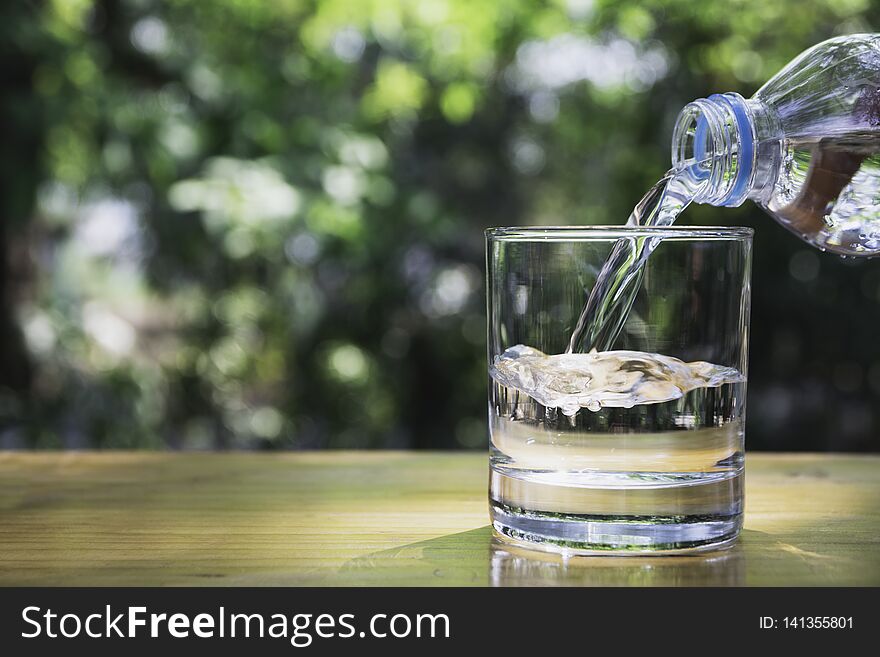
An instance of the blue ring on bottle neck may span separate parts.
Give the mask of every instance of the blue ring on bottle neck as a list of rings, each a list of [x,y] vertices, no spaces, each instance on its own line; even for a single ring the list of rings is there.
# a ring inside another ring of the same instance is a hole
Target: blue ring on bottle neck
[[[735,181],[729,192],[717,205],[723,206],[728,205],[738,205],[743,201],[748,187],[752,172],[754,156],[754,140],[751,127],[751,120],[746,109],[745,103],[740,96],[732,94],[716,94],[709,97],[709,100],[719,103],[723,103],[731,109],[737,125],[739,150],[737,154],[737,163],[738,169]]]
[[[736,205],[741,203],[748,187],[753,168],[754,150],[754,140],[751,127],[751,122],[745,103],[741,97],[735,94],[715,94],[708,97],[707,100],[731,112],[736,123],[738,133],[737,174],[731,189],[720,201],[712,203],[717,206]],[[708,169],[701,167],[697,163],[704,161],[708,156],[706,146],[709,128],[705,115],[700,114],[695,128],[694,143],[694,155],[696,162],[691,168],[691,172],[697,180],[705,180],[710,174]]]

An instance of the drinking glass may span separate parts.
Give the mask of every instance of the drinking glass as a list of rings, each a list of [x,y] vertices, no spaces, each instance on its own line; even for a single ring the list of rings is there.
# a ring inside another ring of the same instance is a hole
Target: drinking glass
[[[527,547],[574,554],[628,554],[703,551],[731,546],[741,529],[743,508],[744,439],[752,229],[733,227],[592,227],[493,228],[487,231],[487,274],[490,464],[490,514],[498,538]],[[642,269],[634,299],[611,350],[588,353],[588,343],[569,356],[564,355],[582,309],[611,250],[648,241],[652,247]]]

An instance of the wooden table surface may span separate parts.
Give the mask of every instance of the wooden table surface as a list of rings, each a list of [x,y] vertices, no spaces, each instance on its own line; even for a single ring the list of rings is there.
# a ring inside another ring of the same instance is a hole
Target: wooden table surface
[[[487,456],[481,453],[327,452],[272,454],[125,453],[0,453],[0,585],[772,585],[880,585],[880,456],[751,454],[747,459],[747,506],[745,528],[738,545],[729,551],[693,557],[596,557],[562,560],[508,549],[493,542],[487,516]]]

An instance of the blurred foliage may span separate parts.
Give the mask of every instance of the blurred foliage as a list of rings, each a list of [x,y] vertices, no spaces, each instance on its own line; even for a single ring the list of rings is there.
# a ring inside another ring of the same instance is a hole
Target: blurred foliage
[[[0,445],[51,447],[415,447],[484,446],[486,401],[482,229],[489,225],[621,223],[640,194],[668,167],[671,124],[686,101],[715,92],[737,91],[747,96],[802,49],[835,34],[872,30],[880,9],[866,0],[597,1],[462,0],[48,0],[4,5],[2,114],[11,135],[3,152]],[[880,389],[880,271],[875,262],[847,264],[804,248],[751,206],[731,211],[697,207],[685,222],[757,225],[749,440],[751,447],[875,449]]]

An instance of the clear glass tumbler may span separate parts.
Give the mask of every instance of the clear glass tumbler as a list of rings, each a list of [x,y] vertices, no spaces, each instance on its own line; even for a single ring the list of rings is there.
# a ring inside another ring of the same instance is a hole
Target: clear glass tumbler
[[[490,511],[495,532],[504,540],[542,549],[572,553],[674,553],[727,547],[733,543],[742,527],[746,374],[750,300],[751,228],[585,227],[496,228],[487,231],[487,264],[490,456]],[[612,248],[649,240],[654,248],[643,267],[636,297],[611,350],[565,353],[583,307]]]

